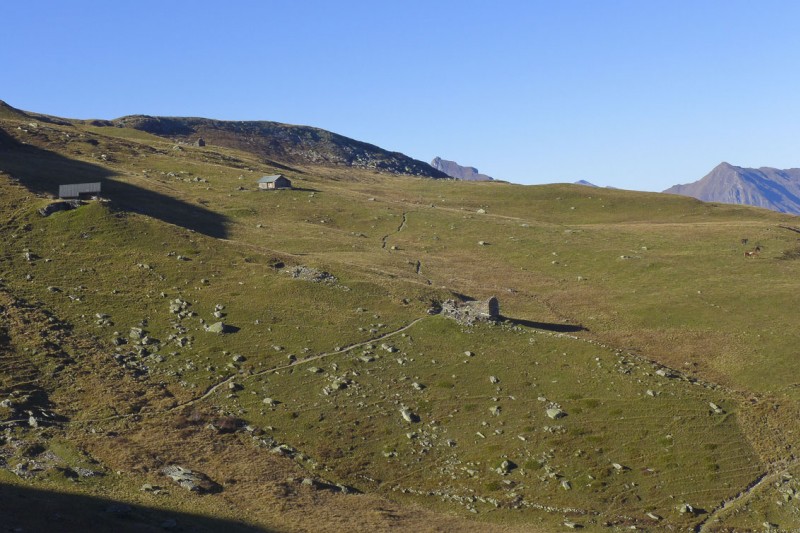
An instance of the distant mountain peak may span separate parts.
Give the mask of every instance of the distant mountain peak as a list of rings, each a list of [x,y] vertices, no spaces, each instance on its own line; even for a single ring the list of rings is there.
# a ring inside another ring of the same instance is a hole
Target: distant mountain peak
[[[453,178],[468,181],[492,181],[495,179],[485,174],[480,174],[476,167],[463,166],[453,161],[445,160],[437,156],[432,160],[431,165],[434,168]]]
[[[577,180],[579,181],[574,182],[574,184],[579,185],[581,185],[591,187],[598,187],[598,186],[586,180]]]
[[[723,161],[701,179],[693,183],[676,185],[663,192],[689,196],[705,201],[755,206],[792,214],[800,214],[800,169],[789,169],[783,170],[769,167],[753,168],[739,167]]]

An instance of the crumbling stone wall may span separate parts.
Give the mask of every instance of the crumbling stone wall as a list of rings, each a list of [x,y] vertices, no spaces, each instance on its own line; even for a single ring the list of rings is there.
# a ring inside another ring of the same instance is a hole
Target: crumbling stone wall
[[[477,321],[494,321],[499,320],[500,316],[499,300],[493,296],[487,300],[473,301],[467,301],[447,300],[441,303],[441,313],[446,316],[464,324],[470,325]]]

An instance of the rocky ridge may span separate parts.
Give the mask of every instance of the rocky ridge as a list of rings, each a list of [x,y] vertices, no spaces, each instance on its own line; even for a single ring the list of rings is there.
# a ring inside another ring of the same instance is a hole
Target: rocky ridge
[[[462,166],[455,162],[442,159],[436,156],[431,162],[431,166],[449,176],[456,179],[468,181],[492,181],[495,179],[485,174],[480,174],[476,167]]]
[[[343,166],[347,166],[420,177],[443,178],[448,176],[423,162],[413,159],[399,152],[392,152],[371,144],[359,141],[319,128],[266,121],[228,121],[189,117],[162,117],[142,115],[120,117],[112,121],[95,121],[99,125],[133,128],[156,135],[196,145],[200,138],[207,144],[243,150],[280,163]]]

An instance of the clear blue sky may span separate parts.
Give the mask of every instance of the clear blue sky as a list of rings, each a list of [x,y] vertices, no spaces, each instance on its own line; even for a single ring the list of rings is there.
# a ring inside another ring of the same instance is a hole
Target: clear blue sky
[[[718,0],[492,1],[451,0],[305,1],[157,1],[13,0],[0,5],[0,98],[21,109],[74,118],[113,118],[129,114],[193,116],[238,120],[268,120],[317,126],[428,161],[437,156],[478,167],[482,172],[517,183],[571,182],[581,179],[622,188],[656,190],[698,179],[723,160],[740,166],[800,167],[800,2]]]

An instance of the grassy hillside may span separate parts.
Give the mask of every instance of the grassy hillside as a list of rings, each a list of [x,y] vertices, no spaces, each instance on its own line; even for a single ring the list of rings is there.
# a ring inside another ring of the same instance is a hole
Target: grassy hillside
[[[688,198],[566,185],[536,186],[440,181],[344,167],[271,165],[258,153],[217,146],[194,147],[138,130],[73,121],[49,122],[3,109],[0,118],[0,327],[0,467],[0,484],[43,491],[54,501],[71,493],[147,508],[147,512],[96,513],[101,523],[148,524],[171,511],[198,528],[220,527],[202,518],[231,521],[236,527],[287,530],[360,528],[422,530],[482,529],[548,531],[565,527],[724,530],[763,529],[765,521],[785,529],[800,528],[795,499],[794,421],[798,413],[798,335],[791,315],[800,264],[794,218],[759,209],[702,203]],[[494,297],[500,298],[502,322],[466,325],[427,311],[447,299]],[[101,180],[106,199],[46,217],[39,215],[60,184]],[[198,495],[174,484],[161,470],[172,463],[205,473],[216,485],[212,493]],[[295,190],[258,192],[255,180],[274,171],[289,176]],[[229,326],[227,334],[206,330],[220,320]],[[752,259],[743,255],[758,244],[763,251]]]

